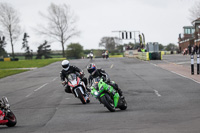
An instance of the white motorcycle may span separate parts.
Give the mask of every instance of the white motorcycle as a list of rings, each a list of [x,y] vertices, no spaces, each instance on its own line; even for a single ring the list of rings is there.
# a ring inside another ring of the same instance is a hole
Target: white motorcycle
[[[89,53],[87,56],[88,59],[89,57],[92,61],[93,57],[93,53]]]
[[[79,76],[77,76],[77,74],[72,73],[70,74],[69,74],[67,78],[68,80],[67,84],[69,85],[67,86],[70,86],[71,91],[75,96],[76,97],[80,99],[83,104],[89,103],[90,101],[89,95],[87,94],[86,89],[85,83],[82,81],[81,80]]]

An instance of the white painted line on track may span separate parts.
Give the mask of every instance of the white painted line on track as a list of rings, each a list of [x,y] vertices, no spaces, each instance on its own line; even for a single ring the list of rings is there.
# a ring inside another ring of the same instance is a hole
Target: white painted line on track
[[[45,83],[45,84],[34,90],[34,91],[38,91],[39,90],[48,84],[49,83]]]
[[[110,68],[113,68],[114,65],[112,64]]]
[[[53,81],[54,81],[59,77],[57,77],[52,80]]]
[[[35,92],[30,92],[32,93],[29,93],[26,97],[32,96],[31,95]]]
[[[70,98],[64,98],[67,99],[72,99]]]
[[[153,63],[149,63],[151,64],[157,67],[157,65]]]
[[[159,97],[161,97],[161,96],[157,90],[154,90],[155,94]]]

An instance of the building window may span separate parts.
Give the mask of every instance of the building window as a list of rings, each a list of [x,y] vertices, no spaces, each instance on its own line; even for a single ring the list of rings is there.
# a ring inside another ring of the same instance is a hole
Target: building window
[[[184,34],[193,34],[195,30],[192,28],[185,28],[184,30]]]
[[[192,35],[195,31],[195,29],[192,29]]]

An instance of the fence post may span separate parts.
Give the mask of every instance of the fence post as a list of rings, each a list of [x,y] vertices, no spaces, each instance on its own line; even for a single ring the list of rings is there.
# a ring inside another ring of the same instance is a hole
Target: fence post
[[[200,55],[198,53],[197,55],[197,73],[199,76],[199,66],[200,62],[199,57]]]
[[[191,54],[191,74],[194,75],[194,55]]]

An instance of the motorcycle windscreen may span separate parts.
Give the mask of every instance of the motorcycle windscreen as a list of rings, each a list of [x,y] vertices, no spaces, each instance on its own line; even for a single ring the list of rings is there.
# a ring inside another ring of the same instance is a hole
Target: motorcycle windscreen
[[[76,74],[69,74],[68,77],[68,81],[70,82],[70,86],[74,86],[72,87],[76,86],[78,81],[77,82],[77,78]]]

